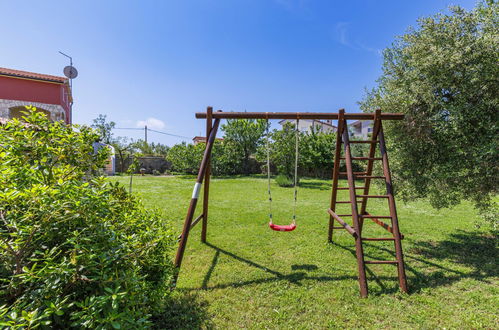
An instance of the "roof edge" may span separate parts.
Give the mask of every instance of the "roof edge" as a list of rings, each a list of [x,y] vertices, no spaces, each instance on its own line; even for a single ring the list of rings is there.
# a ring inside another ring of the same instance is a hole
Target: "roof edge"
[[[55,83],[63,84],[69,79],[65,77],[56,76],[25,71],[6,68],[0,67],[0,76],[10,77],[14,78],[34,80],[41,81],[45,81]]]

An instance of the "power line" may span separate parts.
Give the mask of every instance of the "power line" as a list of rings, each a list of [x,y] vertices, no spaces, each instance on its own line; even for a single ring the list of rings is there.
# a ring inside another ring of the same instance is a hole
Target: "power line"
[[[184,136],[168,133],[160,131],[158,131],[151,129],[147,129],[150,131],[161,134],[177,137],[187,139],[192,139],[189,137]]]
[[[159,131],[148,128],[147,127],[147,131],[149,131],[165,135],[176,137],[184,139],[191,139],[191,137],[184,136],[170,133]],[[115,127],[112,129],[130,130],[143,130],[146,128],[135,128],[119,127]]]

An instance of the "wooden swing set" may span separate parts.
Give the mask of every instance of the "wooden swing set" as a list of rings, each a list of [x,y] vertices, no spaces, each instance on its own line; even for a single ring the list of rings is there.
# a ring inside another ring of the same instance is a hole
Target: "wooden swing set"
[[[326,210],[329,215],[328,241],[332,243],[334,230],[345,230],[355,239],[355,244],[360,292],[361,297],[368,297],[368,288],[365,264],[393,264],[397,266],[400,291],[408,292],[402,247],[402,240],[404,236],[400,233],[396,208],[382,122],[384,120],[402,120],[405,115],[396,113],[382,113],[379,109],[372,113],[352,113],[348,114],[342,109],[337,113],[283,112],[213,112],[212,107],[208,107],[205,113],[196,113],[196,118],[206,119],[206,147],[200,167],[185,220],[182,233],[179,237],[179,245],[175,260],[175,265],[178,274],[182,261],[190,231],[197,223],[202,222],[201,241],[206,242],[208,219],[209,187],[210,181],[210,156],[221,119],[293,119],[297,121],[295,128],[296,132],[295,183],[294,205],[296,209],[296,191],[298,155],[298,121],[310,119],[323,120],[338,120],[336,145],[332,178],[332,190],[330,207]],[[365,260],[363,246],[364,241],[394,241],[395,260]],[[347,124],[347,120],[368,120],[373,121],[372,136],[367,140],[350,140]],[[389,232],[391,237],[362,237],[364,219],[369,219]],[[366,210],[369,199],[385,199],[388,203],[389,215],[372,215]],[[386,193],[382,195],[369,195],[371,182],[374,178],[384,180],[386,188]],[[352,157],[351,147],[353,143],[369,144],[369,151],[367,157]],[[272,220],[272,211],[270,206],[270,228],[277,231],[291,231],[296,228],[295,215],[292,224],[283,226],[274,224]],[[194,218],[195,211],[203,180],[204,184],[202,213],[198,217]],[[351,208],[350,214],[336,214],[336,208],[338,204],[350,204]],[[367,161],[364,172],[353,172],[353,161]],[[383,176],[373,176],[374,161],[382,161]],[[344,201],[337,200],[339,190],[349,190],[349,201]],[[346,175],[348,187],[338,187],[339,175]],[[271,206],[272,199],[270,189],[269,155],[267,152],[267,167],[269,182],[269,200]],[[346,166],[346,172],[340,172],[340,165],[343,160]],[[378,145],[381,157],[376,157],[376,145]],[[390,224],[384,223],[381,219],[388,219]],[[356,186],[357,181],[362,180],[362,185]],[[351,225],[347,223],[346,218],[351,218]],[[267,124],[267,144],[268,140],[268,122]],[[335,227],[335,221],[340,225]]]

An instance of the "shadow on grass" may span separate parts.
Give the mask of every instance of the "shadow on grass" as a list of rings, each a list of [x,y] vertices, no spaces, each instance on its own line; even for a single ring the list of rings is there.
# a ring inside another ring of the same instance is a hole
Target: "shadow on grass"
[[[497,260],[499,260],[499,251],[497,248],[497,238],[492,236],[488,236],[480,232],[469,232],[461,230],[451,234],[444,240],[436,242],[426,241],[415,242],[413,247],[409,251],[408,258],[426,264],[425,270],[431,273],[422,274],[414,270],[411,270],[416,276],[414,287],[417,290],[428,287],[434,287],[449,284],[462,279],[468,278],[488,283],[490,283],[489,279],[499,276],[499,267],[497,267]],[[468,267],[470,271],[460,271],[457,267]],[[441,261],[453,265],[446,267],[440,265]]]
[[[286,274],[268,268],[255,262],[237,255],[231,252],[218,247],[210,243],[204,243],[209,247],[216,251],[209,268],[203,280],[202,288],[184,288],[180,290],[185,291],[210,290],[216,289],[233,288],[242,287],[250,285],[279,282],[287,282],[298,286],[302,285],[301,281],[305,280],[309,280],[321,282],[328,281],[357,280],[357,274],[342,276],[311,276],[307,275],[306,271],[311,271],[319,269],[316,265],[307,264],[301,265],[291,265],[292,273]],[[238,261],[259,269],[271,275],[270,277],[244,281],[240,281],[229,283],[219,284],[208,286],[211,277],[216,267],[221,254],[228,256]],[[382,279],[394,279],[391,277],[379,277]],[[303,271],[295,271],[297,270],[305,270]]]
[[[211,318],[207,311],[208,303],[199,299],[196,295],[188,294],[183,294],[179,295],[174,295],[169,302],[165,304],[164,311],[160,316],[153,319],[154,327],[156,329],[190,329],[213,328],[211,321]]]
[[[398,277],[396,276],[397,272],[396,268],[394,268],[394,276],[388,277],[377,276],[375,272],[373,272],[366,264],[365,269],[367,274],[367,278],[368,286],[369,288],[369,281],[374,280],[378,284],[382,291],[378,292],[369,292],[370,295],[392,294],[398,292],[399,290],[398,286],[393,286],[389,289],[381,280],[389,280],[396,283],[398,282]],[[342,249],[347,251],[351,253],[353,258],[356,259],[356,253],[355,248],[346,246],[333,242],[331,244]],[[373,259],[371,260],[379,259],[379,257],[375,257],[371,255],[364,250],[364,259]],[[381,248],[381,250],[386,251],[392,254],[392,251],[387,250]],[[389,267],[393,267],[393,265],[386,265]],[[364,243],[364,247],[368,244]],[[374,248],[379,248],[378,246]]]
[[[423,289],[445,286],[464,279],[469,278],[489,283],[489,279],[499,276],[497,264],[499,257],[496,246],[497,242],[494,237],[489,237],[477,232],[458,231],[449,235],[447,239],[435,243],[423,241],[413,243],[413,247],[405,253],[405,263],[410,293],[419,292]],[[285,282],[296,285],[301,286],[303,280],[322,281],[358,280],[356,269],[352,269],[352,275],[332,276],[310,276],[306,272],[318,270],[318,266],[311,264],[291,265],[291,273],[286,274],[269,268],[216,246],[210,243],[205,244],[216,251],[210,266],[203,280],[202,288],[186,288],[181,290],[189,291],[206,290],[241,287],[250,285],[279,282]],[[269,274],[269,277],[237,282],[209,285],[210,280],[219,259],[222,254],[247,265],[261,270]],[[370,267],[366,267],[369,281],[375,281],[382,291],[370,292],[370,295],[392,294],[399,291],[396,266],[391,265],[385,265],[393,268],[393,276],[377,276]],[[373,242],[364,244],[370,251],[365,251],[365,259],[370,260],[380,260],[380,254],[388,254],[395,260],[395,253],[393,249],[377,246]],[[355,247],[334,243],[332,244],[351,253],[355,259]],[[463,271],[459,269],[460,265],[472,269],[469,271]],[[389,280],[391,285],[385,285]]]
[[[449,235],[446,239],[437,242],[421,241],[413,243],[413,247],[405,252],[405,267],[408,278],[409,292],[419,292],[423,289],[445,286],[464,279],[473,279],[487,283],[491,283],[489,279],[499,276],[499,267],[496,266],[499,259],[499,252],[497,248],[497,239],[479,232],[469,232],[460,230]],[[373,243],[364,243],[365,247],[389,254],[395,260],[395,250],[377,246]],[[375,280],[381,287],[386,288],[379,279],[366,265],[366,270],[371,280]],[[381,259],[379,255],[364,251],[366,260]],[[355,259],[356,255],[353,247],[344,246],[334,243],[334,245],[350,252]],[[463,266],[471,270],[467,271],[458,270]],[[394,266],[394,275],[397,270]],[[388,289],[389,292],[395,289]]]
[[[301,188],[313,189],[322,190],[330,190],[331,188],[331,183],[320,182],[314,181],[312,182],[308,181],[300,181],[299,186]]]
[[[293,270],[302,270],[311,271],[316,270],[319,268],[315,265],[311,264],[303,264],[301,265],[295,264],[291,266],[292,271]]]

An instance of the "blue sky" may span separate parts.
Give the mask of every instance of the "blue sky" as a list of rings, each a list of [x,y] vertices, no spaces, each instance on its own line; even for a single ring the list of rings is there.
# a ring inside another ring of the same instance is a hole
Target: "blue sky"
[[[68,60],[58,53],[59,49],[71,55],[80,74],[74,81],[74,123],[88,124],[102,112],[119,127],[138,127],[146,122],[154,129],[189,137],[203,133],[205,123],[194,118],[194,112],[204,111],[207,105],[227,111],[337,111],[340,107],[353,112],[359,111],[357,103],[363,96],[365,88],[372,88],[381,72],[381,51],[392,43],[395,37],[404,33],[410,25],[414,26],[418,17],[427,16],[445,10],[450,5],[458,5],[471,10],[476,1],[458,0],[385,1],[241,0],[118,1],[15,1],[0,0],[0,33],[1,37],[0,66],[49,74],[60,75]],[[148,140],[170,144],[181,142],[179,138],[151,133]],[[137,138],[141,136],[140,131],[116,131],[117,134]]]

